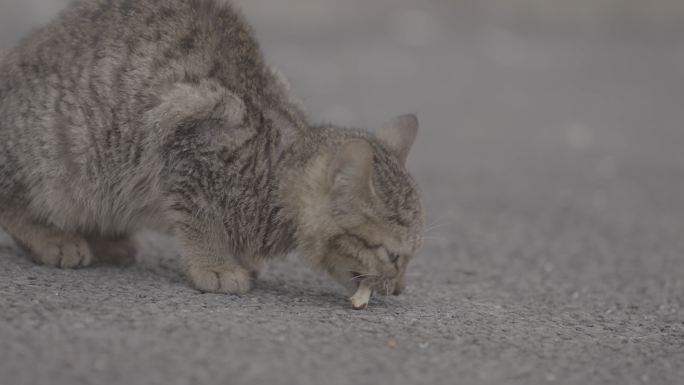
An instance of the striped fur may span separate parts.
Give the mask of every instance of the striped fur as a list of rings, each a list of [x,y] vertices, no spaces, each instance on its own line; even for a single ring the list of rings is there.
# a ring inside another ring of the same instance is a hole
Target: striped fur
[[[228,3],[216,0],[92,0],[78,2],[62,13],[59,18],[5,53],[0,66],[0,225],[39,262],[62,267],[87,266],[95,257],[109,259],[106,254],[130,254],[134,250],[131,237],[143,228],[172,229],[179,242],[193,284],[202,291],[238,293],[247,291],[265,260],[294,250],[342,281],[341,270],[362,271],[381,277],[384,285],[400,286],[407,262],[420,243],[422,216],[415,186],[402,164],[410,146],[397,123],[375,135],[363,131],[310,126],[300,101],[293,96],[284,77],[266,64],[251,30]],[[372,151],[367,194],[342,188],[331,176],[330,163],[340,164],[354,174],[335,151],[346,143],[361,141]],[[378,261],[385,248],[393,248],[403,256],[392,271]],[[367,259],[349,256],[349,242],[378,246]],[[351,230],[364,234],[346,236]]]

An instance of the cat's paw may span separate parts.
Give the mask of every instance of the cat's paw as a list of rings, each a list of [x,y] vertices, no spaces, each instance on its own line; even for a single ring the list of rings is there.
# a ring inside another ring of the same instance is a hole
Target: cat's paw
[[[189,269],[189,275],[195,287],[202,292],[237,294],[243,294],[249,291],[252,285],[250,274],[246,269],[238,266],[226,264],[212,267],[202,267],[194,266]]]
[[[92,261],[92,253],[85,239],[77,235],[65,234],[54,234],[49,236],[39,237],[34,237],[28,246],[33,255],[35,260],[39,263],[60,268],[73,268],[84,267],[90,265]]]

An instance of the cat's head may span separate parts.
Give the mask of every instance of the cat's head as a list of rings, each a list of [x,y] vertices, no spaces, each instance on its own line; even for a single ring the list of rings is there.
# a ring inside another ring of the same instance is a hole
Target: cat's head
[[[355,291],[362,280],[380,294],[399,294],[403,290],[407,265],[422,243],[424,219],[422,206],[416,184],[406,168],[405,163],[418,131],[418,122],[415,115],[402,115],[391,120],[373,134],[365,131],[346,131],[327,148],[326,153],[308,173],[313,178],[318,179],[315,195],[310,197],[305,209],[300,250],[351,292]]]

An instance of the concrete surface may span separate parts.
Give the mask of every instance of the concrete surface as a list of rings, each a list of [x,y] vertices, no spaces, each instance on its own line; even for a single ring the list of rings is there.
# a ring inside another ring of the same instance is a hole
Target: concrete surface
[[[427,243],[409,271],[409,287],[406,296],[374,299],[368,311],[351,311],[342,292],[327,279],[309,271],[296,260],[276,262],[251,294],[240,297],[196,293],[186,283],[172,241],[155,234],[143,234],[144,248],[138,265],[127,269],[102,266],[70,272],[32,265],[6,237],[0,236],[0,385],[71,384],[610,384],[679,384],[684,376],[684,166],[684,42],[657,38],[623,39],[603,36],[519,35],[503,29],[481,27],[462,32],[440,13],[401,7],[387,12],[387,17],[339,28],[297,26],[291,34],[283,21],[275,25],[258,14],[247,14],[255,23],[269,58],[287,73],[317,119],[373,127],[395,113],[418,112],[423,127],[410,164],[423,190],[430,224]]]

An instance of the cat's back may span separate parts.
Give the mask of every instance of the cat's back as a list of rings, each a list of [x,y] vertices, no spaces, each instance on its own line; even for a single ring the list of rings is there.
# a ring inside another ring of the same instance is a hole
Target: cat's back
[[[0,70],[0,99],[30,83],[46,80],[46,87],[64,87],[76,90],[81,86],[97,87],[97,93],[130,93],[166,81],[196,80],[203,77],[212,76],[234,88],[244,88],[247,80],[263,84],[262,74],[263,64],[258,45],[250,29],[227,1],[215,0],[80,0],[68,7],[54,21],[31,34],[8,52]]]
[[[139,152],[135,149],[119,148],[127,143],[137,144],[146,113],[158,105],[173,84],[184,83],[195,84],[207,79],[221,87],[229,89],[245,101],[254,113],[258,112],[268,81],[260,50],[251,30],[228,2],[217,0],[82,0],[71,5],[51,23],[36,31],[6,53],[0,65],[0,136],[11,136],[20,146],[36,133],[49,143],[69,142],[70,147],[78,142],[64,136],[89,137],[87,145],[111,147],[116,151]]]
[[[246,101],[247,107],[258,111],[259,98],[265,88],[264,67],[258,46],[250,29],[228,3],[216,0],[82,0],[71,5],[49,24],[33,33],[0,58],[0,167],[11,171],[14,186],[24,186],[35,204],[51,217],[88,227],[92,218],[110,216],[114,222],[124,212],[141,212],[157,194],[148,186],[157,186],[158,164],[153,161],[154,132],[143,124],[147,112],[155,107],[172,84],[196,84],[207,78],[233,91]],[[107,191],[119,191],[115,196]]]

